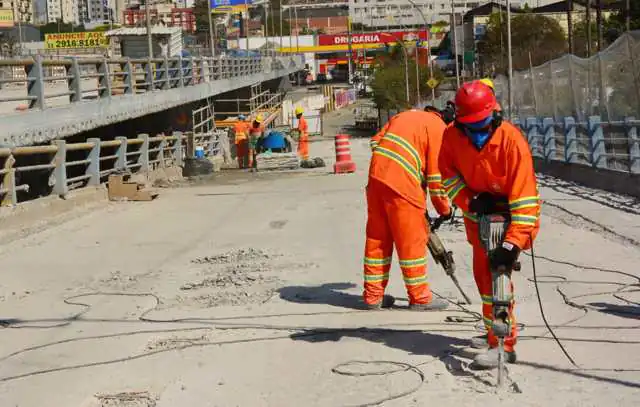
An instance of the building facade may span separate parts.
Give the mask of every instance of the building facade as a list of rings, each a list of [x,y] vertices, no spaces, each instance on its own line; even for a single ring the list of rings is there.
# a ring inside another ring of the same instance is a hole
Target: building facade
[[[0,0],[0,9],[7,10],[11,10],[13,14],[14,21],[19,21],[22,23],[34,23],[34,15],[33,0]]]
[[[372,28],[389,28],[400,29],[404,27],[423,26],[426,21],[429,25],[439,21],[450,21],[452,10],[452,3],[454,13],[459,16],[480,5],[483,1],[441,0],[414,0],[415,6],[409,0],[349,0],[349,10],[353,22]]]

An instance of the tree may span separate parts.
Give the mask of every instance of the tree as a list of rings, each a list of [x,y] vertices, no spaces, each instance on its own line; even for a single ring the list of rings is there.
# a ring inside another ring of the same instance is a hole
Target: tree
[[[609,18],[608,23],[605,27],[605,31],[607,39],[610,43],[619,37],[622,33],[626,31],[626,12],[625,1],[623,0],[621,8]],[[636,0],[630,0],[630,26],[631,30],[640,30],[640,3]]]
[[[406,96],[406,83],[404,59],[404,53],[400,52],[400,57],[398,53],[384,57],[378,59],[373,81],[370,85],[373,91],[373,99],[379,109],[397,110],[407,108],[414,104],[417,104],[416,81],[416,61],[410,57],[408,70],[409,74],[409,88],[410,104],[407,103]],[[429,77],[429,69],[425,66],[420,64],[420,95],[430,95],[431,91],[427,84]],[[440,83],[444,77],[440,70],[434,67],[434,76]]]
[[[531,13],[523,13],[512,17],[512,46],[513,68],[517,70],[529,67],[530,60],[534,67],[563,55],[567,50],[567,43],[563,29],[557,21],[548,17]],[[478,45],[478,50],[481,55],[485,64],[492,64],[498,72],[506,73],[508,64],[507,53],[507,23],[506,13],[497,12],[490,16],[485,37]]]
[[[195,18],[196,26],[196,31],[199,33],[209,32],[209,5],[208,0],[195,0],[193,7],[193,13]]]

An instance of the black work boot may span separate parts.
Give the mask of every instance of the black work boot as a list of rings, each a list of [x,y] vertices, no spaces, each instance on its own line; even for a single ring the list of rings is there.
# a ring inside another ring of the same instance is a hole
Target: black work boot
[[[439,311],[447,309],[449,304],[448,302],[442,299],[437,298],[433,298],[431,302],[422,304],[418,304],[414,303],[409,305],[409,309],[413,311]]]
[[[472,337],[470,341],[470,344],[472,348],[477,349],[483,349],[488,348],[488,334],[484,334],[484,335]]]
[[[394,305],[395,301],[394,297],[390,295],[384,295],[382,299],[382,300],[377,303],[371,304],[366,304],[365,302],[365,309],[370,310],[379,310],[383,308],[390,308]]]
[[[498,368],[498,356],[499,352],[497,346],[496,348],[492,348],[481,354],[478,354],[474,359],[473,366],[477,368],[486,369]],[[505,351],[504,354],[505,362],[511,364],[516,363],[517,357],[515,351],[509,352]]]

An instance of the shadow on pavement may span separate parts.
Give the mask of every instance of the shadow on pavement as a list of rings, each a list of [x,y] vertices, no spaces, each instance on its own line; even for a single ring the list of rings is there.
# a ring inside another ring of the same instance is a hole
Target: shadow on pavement
[[[625,318],[637,319],[640,320],[640,307],[631,305],[620,305],[601,302],[597,302],[595,303],[589,303],[588,305],[598,309],[598,311],[607,314]]]
[[[356,309],[363,309],[363,305],[362,296],[343,292],[341,291],[344,290],[355,288],[357,284],[349,283],[327,283],[319,286],[293,286],[283,287],[278,290],[281,299],[294,303],[305,304],[322,304],[345,308]]]
[[[307,330],[290,335],[292,340],[300,340],[312,343],[337,342],[344,338],[353,338],[362,339],[374,343],[379,343],[392,348],[399,349],[414,355],[427,355],[440,358],[451,353],[458,352],[460,347],[468,346],[468,341],[454,337],[416,330],[404,330],[380,328],[367,328],[363,327],[350,330],[342,328],[319,328]]]

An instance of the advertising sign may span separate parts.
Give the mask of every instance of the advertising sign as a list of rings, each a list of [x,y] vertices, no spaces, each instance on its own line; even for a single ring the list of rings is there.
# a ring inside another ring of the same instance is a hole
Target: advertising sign
[[[211,5],[212,13],[219,14],[225,14],[230,13],[234,14],[244,12],[246,11],[249,5],[251,5],[253,0],[209,0]]]
[[[0,27],[5,28],[14,26],[14,19],[13,10],[11,9],[0,9]]]
[[[109,44],[109,39],[106,37],[104,32],[78,32],[76,33],[61,33],[45,34],[45,48],[50,49],[88,48],[107,47]]]
[[[400,40],[405,42],[418,40],[425,41],[428,39],[428,32],[423,30],[421,31],[410,31],[388,32],[353,34],[351,36],[351,40],[352,44],[375,44],[394,43]],[[318,45],[322,46],[348,45],[349,39],[347,35],[318,35]]]

